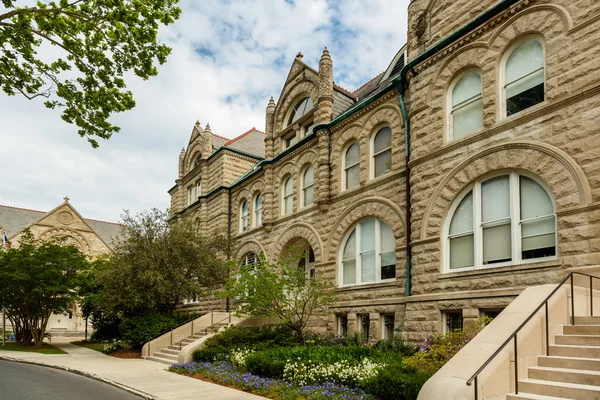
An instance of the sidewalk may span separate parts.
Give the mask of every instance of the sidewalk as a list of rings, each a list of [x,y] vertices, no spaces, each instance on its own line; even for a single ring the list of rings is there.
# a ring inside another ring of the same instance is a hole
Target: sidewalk
[[[142,359],[121,359],[105,355],[95,351],[53,338],[52,344],[68,353],[56,355],[8,351],[3,351],[0,344],[0,359],[9,359],[69,369],[86,375],[95,377],[150,399],[159,399],[196,400],[203,399],[226,400],[265,399],[262,397],[214,384],[191,378],[166,371],[168,365]],[[65,340],[74,341],[78,338],[65,338]]]

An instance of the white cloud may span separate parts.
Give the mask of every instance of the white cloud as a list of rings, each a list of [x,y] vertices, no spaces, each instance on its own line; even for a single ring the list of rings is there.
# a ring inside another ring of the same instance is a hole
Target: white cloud
[[[0,182],[0,204],[47,210],[57,206],[66,194],[84,217],[117,221],[123,208],[137,212],[152,207],[164,209],[169,206],[168,191],[177,175],[177,161],[180,148],[186,146],[194,121],[209,122],[213,131],[223,136],[234,137],[252,127],[264,130],[265,108],[270,96],[277,98],[294,57],[299,50],[305,55],[304,61],[316,68],[323,48],[327,45],[333,58],[335,82],[352,91],[386,68],[396,52],[405,42],[408,0],[343,1],[307,0],[292,3],[271,0],[255,1],[182,0],[182,19],[161,31],[161,40],[174,49],[167,63],[159,68],[159,75],[146,82],[132,76],[127,81],[137,103],[135,110],[115,116],[114,121],[123,129],[109,140],[100,143],[100,149],[92,149],[86,141],[78,137],[74,127],[63,122],[58,112],[45,109],[41,101],[30,101],[0,94],[0,155],[3,173]]]

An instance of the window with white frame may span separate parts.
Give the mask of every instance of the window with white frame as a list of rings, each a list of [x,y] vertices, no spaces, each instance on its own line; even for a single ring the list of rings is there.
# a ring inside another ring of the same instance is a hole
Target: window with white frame
[[[339,336],[346,337],[348,333],[348,319],[347,315],[337,315],[337,335]]]
[[[202,182],[201,180],[197,182],[197,195],[199,198],[202,194]]]
[[[242,259],[242,266],[247,267],[247,266],[252,267],[259,263],[259,259],[256,253],[250,252],[246,253]]]
[[[297,266],[304,271],[305,271],[307,278],[312,278],[316,276],[315,257],[313,249],[309,248],[307,252],[301,258]]]
[[[544,48],[540,39],[536,38],[529,38],[510,50],[504,66],[504,79],[503,96],[506,116],[510,116],[539,103],[543,102],[545,98],[545,61]]]
[[[293,178],[290,176],[283,180],[282,193],[282,215],[286,215],[293,212]]]
[[[247,200],[244,200],[241,206],[240,215],[240,229],[243,233],[244,232],[248,230],[250,225],[250,221],[249,204]]]
[[[394,315],[383,315],[381,316],[382,328],[381,332],[382,336],[382,339],[390,341],[392,341],[394,336],[394,329],[395,319]]]
[[[284,138],[284,148],[286,149],[292,146],[297,142],[297,138],[295,132],[291,134]]]
[[[555,257],[556,253],[556,219],[553,199],[541,183],[531,177],[515,172],[510,172],[475,183],[472,189],[467,192],[451,210],[447,227],[445,267],[446,271],[452,271],[485,268],[515,264]]]
[[[302,127],[302,137],[305,137],[313,133],[313,131],[314,125],[312,121],[307,123]]]
[[[361,315],[357,315],[357,320],[358,324],[357,325],[358,331],[365,339],[369,339],[370,329],[370,318],[369,314],[359,314]]]
[[[312,166],[308,166],[302,175],[302,206],[305,207],[313,204],[314,188],[314,171]]]
[[[349,189],[359,185],[360,183],[360,147],[358,141],[348,146],[345,152],[343,160],[344,163],[343,168],[343,190]]]
[[[196,189],[196,185],[195,184],[188,188],[188,205],[190,205],[196,201],[197,199]]]
[[[451,88],[449,99],[450,103],[449,125],[450,133],[450,139],[456,139],[482,128],[483,124],[482,80],[479,70],[470,70],[459,76]]]
[[[255,198],[254,203],[254,226],[258,226],[262,225],[262,207],[263,209],[262,200],[262,194],[258,193]]]
[[[311,97],[305,97],[296,103],[289,117],[288,122],[288,126],[292,124],[309,112],[313,107],[313,102]]]
[[[340,286],[346,286],[371,283],[395,279],[396,275],[395,260],[395,240],[391,228],[384,222],[378,219],[372,218],[356,224],[347,237],[342,248],[340,271]]]
[[[372,142],[372,154],[371,177],[374,178],[378,177],[390,171],[391,171],[392,155],[391,149],[392,137],[392,130],[388,127],[383,127],[374,136]]]

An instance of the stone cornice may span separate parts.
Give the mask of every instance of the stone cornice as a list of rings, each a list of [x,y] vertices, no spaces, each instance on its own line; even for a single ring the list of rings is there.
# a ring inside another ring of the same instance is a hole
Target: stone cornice
[[[582,213],[587,212],[598,210],[600,209],[600,203],[595,203],[591,204],[587,204],[587,205],[571,207],[566,209],[558,210],[556,211],[556,215],[561,217],[564,216],[574,215]]]
[[[306,150],[311,148],[315,146],[319,142],[316,140],[310,140],[306,142],[306,143],[290,152],[286,154],[282,157],[273,161],[273,165],[275,166],[283,164],[291,158],[298,156]],[[313,139],[317,137],[315,135]]]

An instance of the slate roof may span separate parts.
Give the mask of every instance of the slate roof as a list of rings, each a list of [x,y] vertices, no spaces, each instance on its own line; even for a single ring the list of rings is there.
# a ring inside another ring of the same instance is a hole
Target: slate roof
[[[261,132],[254,127],[249,130],[241,135],[228,141],[224,145],[225,147],[229,147],[251,154],[264,158],[265,154],[265,133]]]
[[[9,238],[24,228],[40,220],[47,215],[47,212],[3,205],[0,205],[0,224],[4,229]],[[122,225],[116,223],[101,221],[90,219],[84,219],[86,223],[90,226],[103,241],[111,246],[121,231]]]

